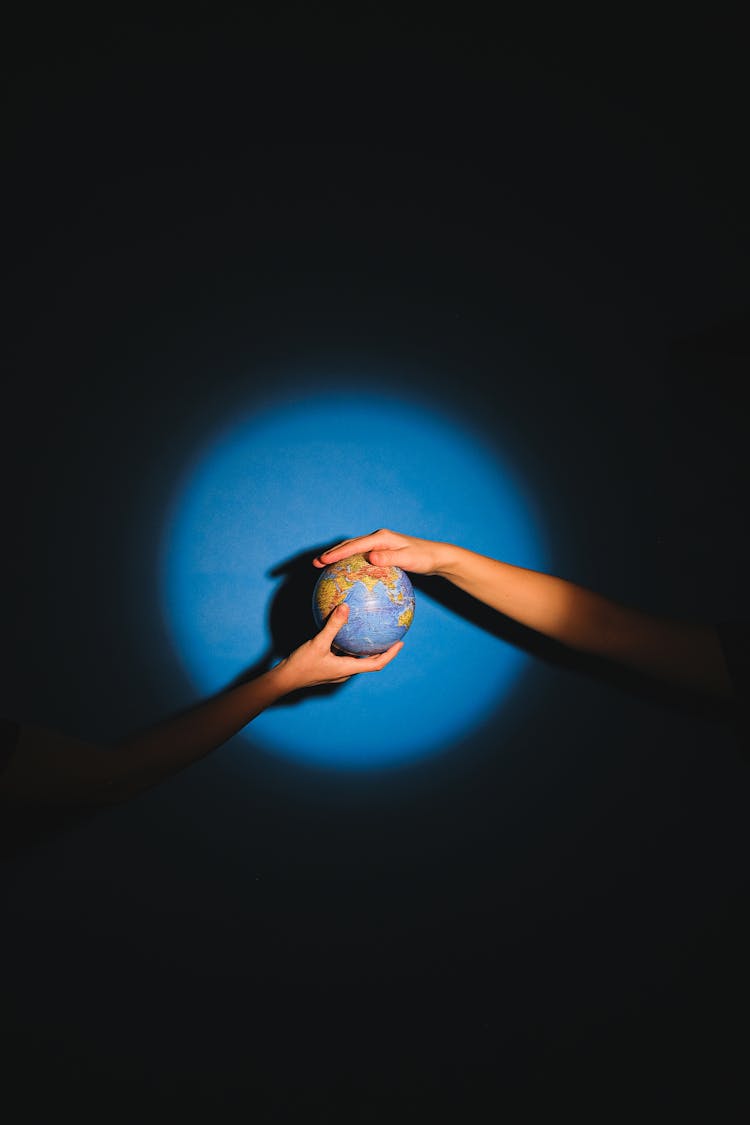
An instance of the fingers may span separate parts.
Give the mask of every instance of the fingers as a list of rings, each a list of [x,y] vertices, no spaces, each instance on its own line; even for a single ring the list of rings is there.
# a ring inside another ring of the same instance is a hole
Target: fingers
[[[344,671],[353,675],[363,673],[379,671],[387,666],[398,654],[404,646],[404,641],[398,641],[383,653],[375,656],[362,658],[350,657],[339,657]]]
[[[324,567],[355,554],[365,554],[374,549],[400,546],[398,535],[385,529],[380,529],[368,535],[345,540],[324,552],[313,561],[313,565],[319,568]]]
[[[376,656],[364,659],[359,661],[360,667],[363,663],[367,664],[365,668],[360,668],[360,670],[365,672],[378,671],[385,667],[392,662],[404,646],[404,641],[398,641],[385,652]]]

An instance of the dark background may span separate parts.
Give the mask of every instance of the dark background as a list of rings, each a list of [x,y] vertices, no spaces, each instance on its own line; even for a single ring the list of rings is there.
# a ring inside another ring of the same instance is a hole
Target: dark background
[[[746,69],[739,29],[729,23],[596,23],[384,17],[372,9],[342,21],[291,7],[273,17],[238,15],[188,24],[59,20],[9,24],[3,50],[5,128],[3,510],[4,713],[94,739],[116,738],[191,701],[161,621],[155,572],[161,521],[187,457],[239,390],[252,397],[254,373],[363,360],[409,367],[441,404],[457,403],[495,429],[537,501],[555,572],[647,609],[711,620],[747,616],[747,266]],[[747,1111],[748,769],[728,724],[543,648],[512,702],[476,736],[423,766],[377,779],[329,778],[264,758],[239,772],[235,744],[134,802],[52,836],[3,863],[3,1098],[9,1121],[35,1115],[44,1101],[127,1121],[198,1110],[217,1119],[349,1121],[533,1119],[548,1106],[647,1121],[684,1107]]]

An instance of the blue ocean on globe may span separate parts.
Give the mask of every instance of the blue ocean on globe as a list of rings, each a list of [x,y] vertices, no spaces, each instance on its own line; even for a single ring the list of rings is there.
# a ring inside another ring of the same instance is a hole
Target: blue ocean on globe
[[[379,567],[369,563],[363,555],[355,555],[328,566],[322,571],[313,591],[313,614],[316,626],[320,629],[338,604],[345,603],[349,606],[349,619],[336,635],[333,647],[344,653],[357,656],[378,655],[405,636],[413,621],[415,601],[413,588],[406,572],[395,566]]]

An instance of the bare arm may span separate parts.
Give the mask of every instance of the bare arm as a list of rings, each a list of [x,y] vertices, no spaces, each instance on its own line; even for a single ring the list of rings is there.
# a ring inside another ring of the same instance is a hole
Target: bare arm
[[[154,785],[210,753],[233,736],[261,712],[292,691],[325,683],[345,682],[351,675],[383,669],[397,654],[402,646],[400,642],[379,656],[362,659],[340,656],[331,652],[331,643],[348,616],[348,606],[339,606],[321,631],[275,667],[253,680],[222,693],[183,714],[113,746],[103,747],[72,739],[60,733],[24,726],[14,753],[0,777],[0,797],[17,802],[52,804],[101,804],[122,801]]]
[[[371,535],[348,540],[320,556],[314,564],[321,567],[353,553],[365,553],[375,565],[396,565],[413,572],[440,576],[506,616],[573,649],[608,659],[691,690],[722,698],[732,698],[732,685],[714,625],[671,620],[628,607],[569,581],[499,561],[451,544],[419,539],[380,529]]]

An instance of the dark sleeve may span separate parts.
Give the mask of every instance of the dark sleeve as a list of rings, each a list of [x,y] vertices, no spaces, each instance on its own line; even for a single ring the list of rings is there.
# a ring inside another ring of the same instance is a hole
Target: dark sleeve
[[[733,709],[736,727],[743,755],[750,761],[750,622],[744,621],[719,622],[717,629],[722,649],[728,668],[734,691]]]
[[[17,744],[20,732],[20,728],[19,724],[13,721],[2,718],[0,718],[0,773],[4,769],[13,753]]]

